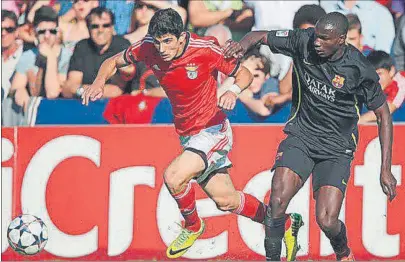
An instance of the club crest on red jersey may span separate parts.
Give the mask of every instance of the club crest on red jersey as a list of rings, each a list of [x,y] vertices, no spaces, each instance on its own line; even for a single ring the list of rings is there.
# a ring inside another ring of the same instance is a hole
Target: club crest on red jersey
[[[187,77],[192,80],[197,78],[198,76],[198,66],[196,64],[190,63],[191,64],[187,64],[187,66],[185,68],[187,72]]]
[[[345,78],[341,76],[337,75],[335,75],[334,79],[332,81],[333,86],[337,88],[342,88],[344,84]]]

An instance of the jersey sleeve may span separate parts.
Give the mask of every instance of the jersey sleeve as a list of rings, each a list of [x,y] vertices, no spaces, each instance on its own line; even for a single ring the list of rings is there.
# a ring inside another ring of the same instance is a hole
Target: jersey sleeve
[[[299,54],[297,53],[302,52],[309,39],[311,34],[315,34],[313,28],[305,30],[300,29],[290,30],[272,30],[268,32],[267,39],[267,44],[270,48],[272,52],[281,54],[289,56],[293,56]]]
[[[218,45],[212,44],[210,47],[210,61],[213,61],[214,65],[215,68],[219,71],[228,76],[234,76],[237,72],[240,66],[240,63],[238,59],[232,58],[225,58],[225,57],[222,51]]]
[[[360,84],[360,93],[362,96],[366,105],[369,110],[375,110],[382,106],[385,101],[386,101],[386,97],[382,90],[382,89],[379,83],[379,79],[377,74],[374,70],[370,69],[365,72],[362,80]]]
[[[126,49],[124,53],[124,57],[125,61],[129,64],[134,64],[138,61],[143,61],[145,56],[146,57],[149,53],[150,55],[151,45],[153,45],[153,39],[150,37],[146,36],[146,37],[139,41],[133,44]]]

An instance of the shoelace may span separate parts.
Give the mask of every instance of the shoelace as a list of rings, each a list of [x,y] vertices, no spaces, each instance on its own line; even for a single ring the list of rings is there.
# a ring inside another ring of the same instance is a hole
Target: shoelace
[[[301,225],[299,224],[301,224],[299,220],[300,219],[295,219],[294,215],[289,218],[292,220],[291,226],[292,230],[292,236],[296,238],[298,233],[298,231]],[[295,240],[292,238],[291,238],[286,241],[290,243],[289,244]],[[301,246],[298,244],[296,248],[297,248],[297,251],[301,249]]]
[[[292,232],[293,236],[296,236],[301,225],[300,226],[300,222],[297,218],[296,220],[292,215],[290,219],[292,219],[292,223],[291,228],[292,226]]]
[[[182,229],[182,230],[178,238],[180,240],[175,244],[177,244],[176,247],[182,246],[185,241],[187,240],[189,233],[190,232],[186,229]]]

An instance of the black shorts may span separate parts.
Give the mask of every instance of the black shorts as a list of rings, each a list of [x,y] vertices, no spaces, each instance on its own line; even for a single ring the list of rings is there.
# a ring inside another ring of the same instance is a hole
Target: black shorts
[[[272,169],[273,170],[279,167],[286,167],[298,174],[304,183],[312,173],[312,180],[313,192],[316,192],[321,186],[332,186],[338,188],[344,193],[345,192],[350,175],[350,171],[351,163],[353,158],[347,155],[335,156],[327,155],[321,157],[315,148],[306,144],[299,138],[293,135],[290,135],[280,143],[277,153],[275,163]]]

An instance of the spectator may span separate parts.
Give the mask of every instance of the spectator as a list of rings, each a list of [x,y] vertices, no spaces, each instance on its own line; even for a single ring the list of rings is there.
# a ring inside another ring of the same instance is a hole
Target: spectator
[[[258,116],[268,116],[272,113],[272,109],[270,107],[266,107],[264,101],[262,98],[264,94],[262,87],[265,81],[269,78],[270,66],[269,62],[265,57],[260,54],[258,49],[254,49],[245,54],[245,55],[241,62],[241,64],[245,67],[252,73],[254,77],[253,81],[250,86],[239,95],[240,100],[250,111]],[[234,78],[228,78],[222,84],[218,91],[218,96],[221,96],[226,89],[228,87],[234,83]]]
[[[18,31],[19,39],[23,40],[24,44],[24,51],[31,49],[36,47],[37,43],[36,33],[32,24],[36,11],[43,6],[49,6],[53,8],[57,12],[58,7],[57,0],[15,0],[21,14],[18,21],[19,27]],[[59,18],[59,26],[61,26],[61,18]]]
[[[32,11],[35,4],[35,2],[33,1],[27,2],[19,1],[17,6],[20,6],[20,15],[18,19],[19,28],[18,29],[18,36],[24,43],[24,51],[26,51],[30,49],[35,48],[37,43],[35,42],[37,41],[36,34],[34,28],[32,24],[32,20],[35,13],[35,12],[38,8],[33,11]],[[30,13],[30,17],[32,16],[31,20],[28,20],[28,17]]]
[[[55,0],[35,0],[31,1],[26,1],[28,2],[28,6],[27,9],[28,13],[26,18],[26,22],[32,23],[33,21],[37,10],[44,6],[48,6],[53,7],[55,3]],[[55,11],[57,12],[56,9]]]
[[[58,18],[57,13],[51,7],[45,6],[41,6],[36,12],[34,17],[33,24],[35,30],[38,43],[38,48],[32,49],[24,52],[21,57],[16,67],[16,73],[13,80],[11,89],[16,91],[15,97],[17,104],[24,107],[26,106],[30,96],[40,96],[50,98],[57,98],[61,91],[61,87],[66,79],[66,75],[71,54],[70,50],[61,46],[59,41]],[[28,83],[28,90],[26,87]]]
[[[152,17],[157,10],[162,9],[168,8],[172,8],[178,12],[183,19],[183,24],[186,20],[187,14],[185,9],[175,4],[173,4],[169,1],[163,0],[154,1],[148,0],[138,0],[135,4],[132,15],[130,33],[125,36],[132,44],[140,40],[147,34],[149,23]]]
[[[254,21],[254,16],[253,11],[251,8],[244,4],[242,0],[230,1],[219,1],[208,0],[204,1],[189,1],[188,6],[189,22],[197,34],[203,35],[208,27],[218,24],[223,24],[229,27],[236,41],[240,38],[252,28]]]
[[[254,8],[254,14],[255,22],[253,30],[266,30],[289,29],[293,29],[293,19],[295,14],[299,9],[301,7],[305,5],[318,5],[318,0],[288,1],[264,1],[248,0],[247,3]]]
[[[17,1],[2,1],[1,6],[2,11],[5,10],[12,12],[17,16],[21,15],[20,14],[20,11],[17,4]]]
[[[130,43],[134,43],[141,40],[147,34],[148,30],[149,23],[151,19],[154,14],[158,9],[154,6],[152,5],[148,5],[138,2],[135,5],[132,16],[132,25],[131,32],[124,37],[130,41]]]
[[[137,0],[127,1],[105,0],[100,0],[101,4],[107,8],[113,11],[116,16],[116,24],[115,28],[118,35],[123,35],[134,30],[133,25],[137,22],[134,19],[134,14],[135,8],[142,9],[146,6],[149,9],[161,9],[172,8],[176,10],[180,14],[183,19],[183,24],[186,20],[187,14],[185,9],[179,6],[178,5],[176,0]]]
[[[1,43],[2,63],[2,68],[1,72],[2,78],[1,82],[2,93],[1,102],[8,94],[10,89],[12,76],[14,73],[17,63],[23,52],[23,47],[22,42],[17,40],[17,32],[18,20],[16,15],[13,11],[3,10],[1,12],[1,31],[2,39]]]
[[[100,0],[100,6],[106,8],[110,10],[114,13],[115,17],[115,24],[114,28],[117,35],[123,35],[127,34],[130,27],[131,21],[131,15],[133,12],[135,1],[131,0],[132,1],[122,0]]]
[[[398,19],[403,13],[404,15],[405,6],[405,2],[402,0],[392,1],[391,9],[394,14],[395,18]]]
[[[91,10],[91,12],[87,15],[86,20],[87,27],[91,38],[81,40],[77,43],[72,57],[70,63],[66,84],[63,86],[62,93],[64,97],[69,98],[74,97],[83,85],[88,85],[92,83],[96,77],[98,70],[103,62],[108,58],[126,49],[130,45],[129,41],[120,36],[114,36],[114,15],[110,10],[103,7],[98,7]],[[122,94],[125,83],[118,77],[117,76],[106,85],[104,97],[114,97]]]
[[[395,30],[393,18],[389,10],[385,7],[374,1],[341,0],[329,1],[321,0],[321,5],[328,13],[335,11],[345,14],[352,13],[356,14],[360,19],[362,27],[362,33],[364,36],[364,44],[375,50],[382,50],[388,53],[390,53],[395,34]],[[376,20],[378,18],[378,25],[377,27]],[[381,30],[382,27],[385,30]]]
[[[98,6],[98,1],[80,0],[74,0],[72,6],[74,17],[68,21],[66,21],[67,17],[61,21],[61,28],[63,35],[63,41],[65,45],[73,50],[77,42],[83,39],[89,38],[89,32],[85,21],[86,17],[90,12],[94,8]]]
[[[296,28],[305,29],[312,27],[315,27],[315,25],[319,19],[321,17],[326,14],[325,10],[321,7],[318,5],[313,4],[311,5],[305,5],[301,6],[295,14],[293,20],[293,28],[296,29]]]
[[[232,39],[232,34],[230,30],[227,26],[219,24],[217,25],[215,25],[208,28],[205,33],[205,36],[211,36],[215,37],[218,41],[218,42],[221,47],[225,45],[226,41]]]
[[[219,46],[221,46],[221,47],[225,45],[226,41],[232,39],[232,34],[228,27],[224,25],[220,24],[209,27],[206,31],[204,36],[211,36],[216,38],[218,42]],[[218,86],[219,87],[228,76],[222,73],[223,72],[218,72],[218,76],[217,80]]]
[[[357,15],[353,14],[347,14],[346,16],[348,20],[349,24],[349,27],[347,35],[346,42],[354,46],[355,47],[366,56],[372,51],[372,50],[373,49],[366,45],[363,45],[363,39],[362,28],[361,23]]]
[[[181,17],[184,25],[187,19],[187,10],[179,5],[177,0],[137,0],[140,5],[144,4],[147,5],[151,5],[159,9],[164,9],[171,8],[178,12]]]
[[[18,24],[19,26],[24,24],[25,23],[25,19],[27,12],[28,5],[25,0],[15,0],[14,2],[17,8],[18,8],[18,12],[16,12],[16,14],[18,18]],[[11,1],[10,1],[8,2],[13,2]]]
[[[398,25],[395,40],[394,38],[393,51],[393,55],[395,62],[396,69],[401,71],[405,71],[405,15],[403,15],[399,18],[398,23]]]
[[[284,77],[285,78],[280,79],[270,78],[265,84],[262,89],[264,94],[262,97],[262,99],[267,107],[273,108],[273,112],[277,109],[281,108],[284,104],[292,100],[292,80],[293,64],[291,63],[289,70]]]
[[[379,82],[383,91],[387,98],[387,101],[391,114],[401,106],[404,100],[405,96],[405,72],[401,71],[396,73],[396,70],[393,63],[393,59],[388,54],[383,51],[372,51],[367,57],[370,63],[375,67],[380,79]],[[360,117],[359,122],[360,124],[370,122],[375,122],[377,119],[373,111],[368,111]]]
[[[244,61],[242,61],[242,65],[246,67],[253,74],[254,78],[252,84],[248,88],[248,89],[241,93],[239,98],[242,103],[251,111],[256,114],[260,116],[269,116],[272,112],[272,108],[265,105],[265,101],[263,99],[264,93],[262,88],[266,80],[270,78],[269,71],[270,73],[270,68],[269,61],[259,53],[257,49],[256,49],[245,56],[246,57]]]
[[[72,1],[58,0],[57,1],[57,5],[59,6],[58,10],[59,8],[58,16],[65,21],[70,21],[75,17],[73,8],[72,10],[73,3]]]

